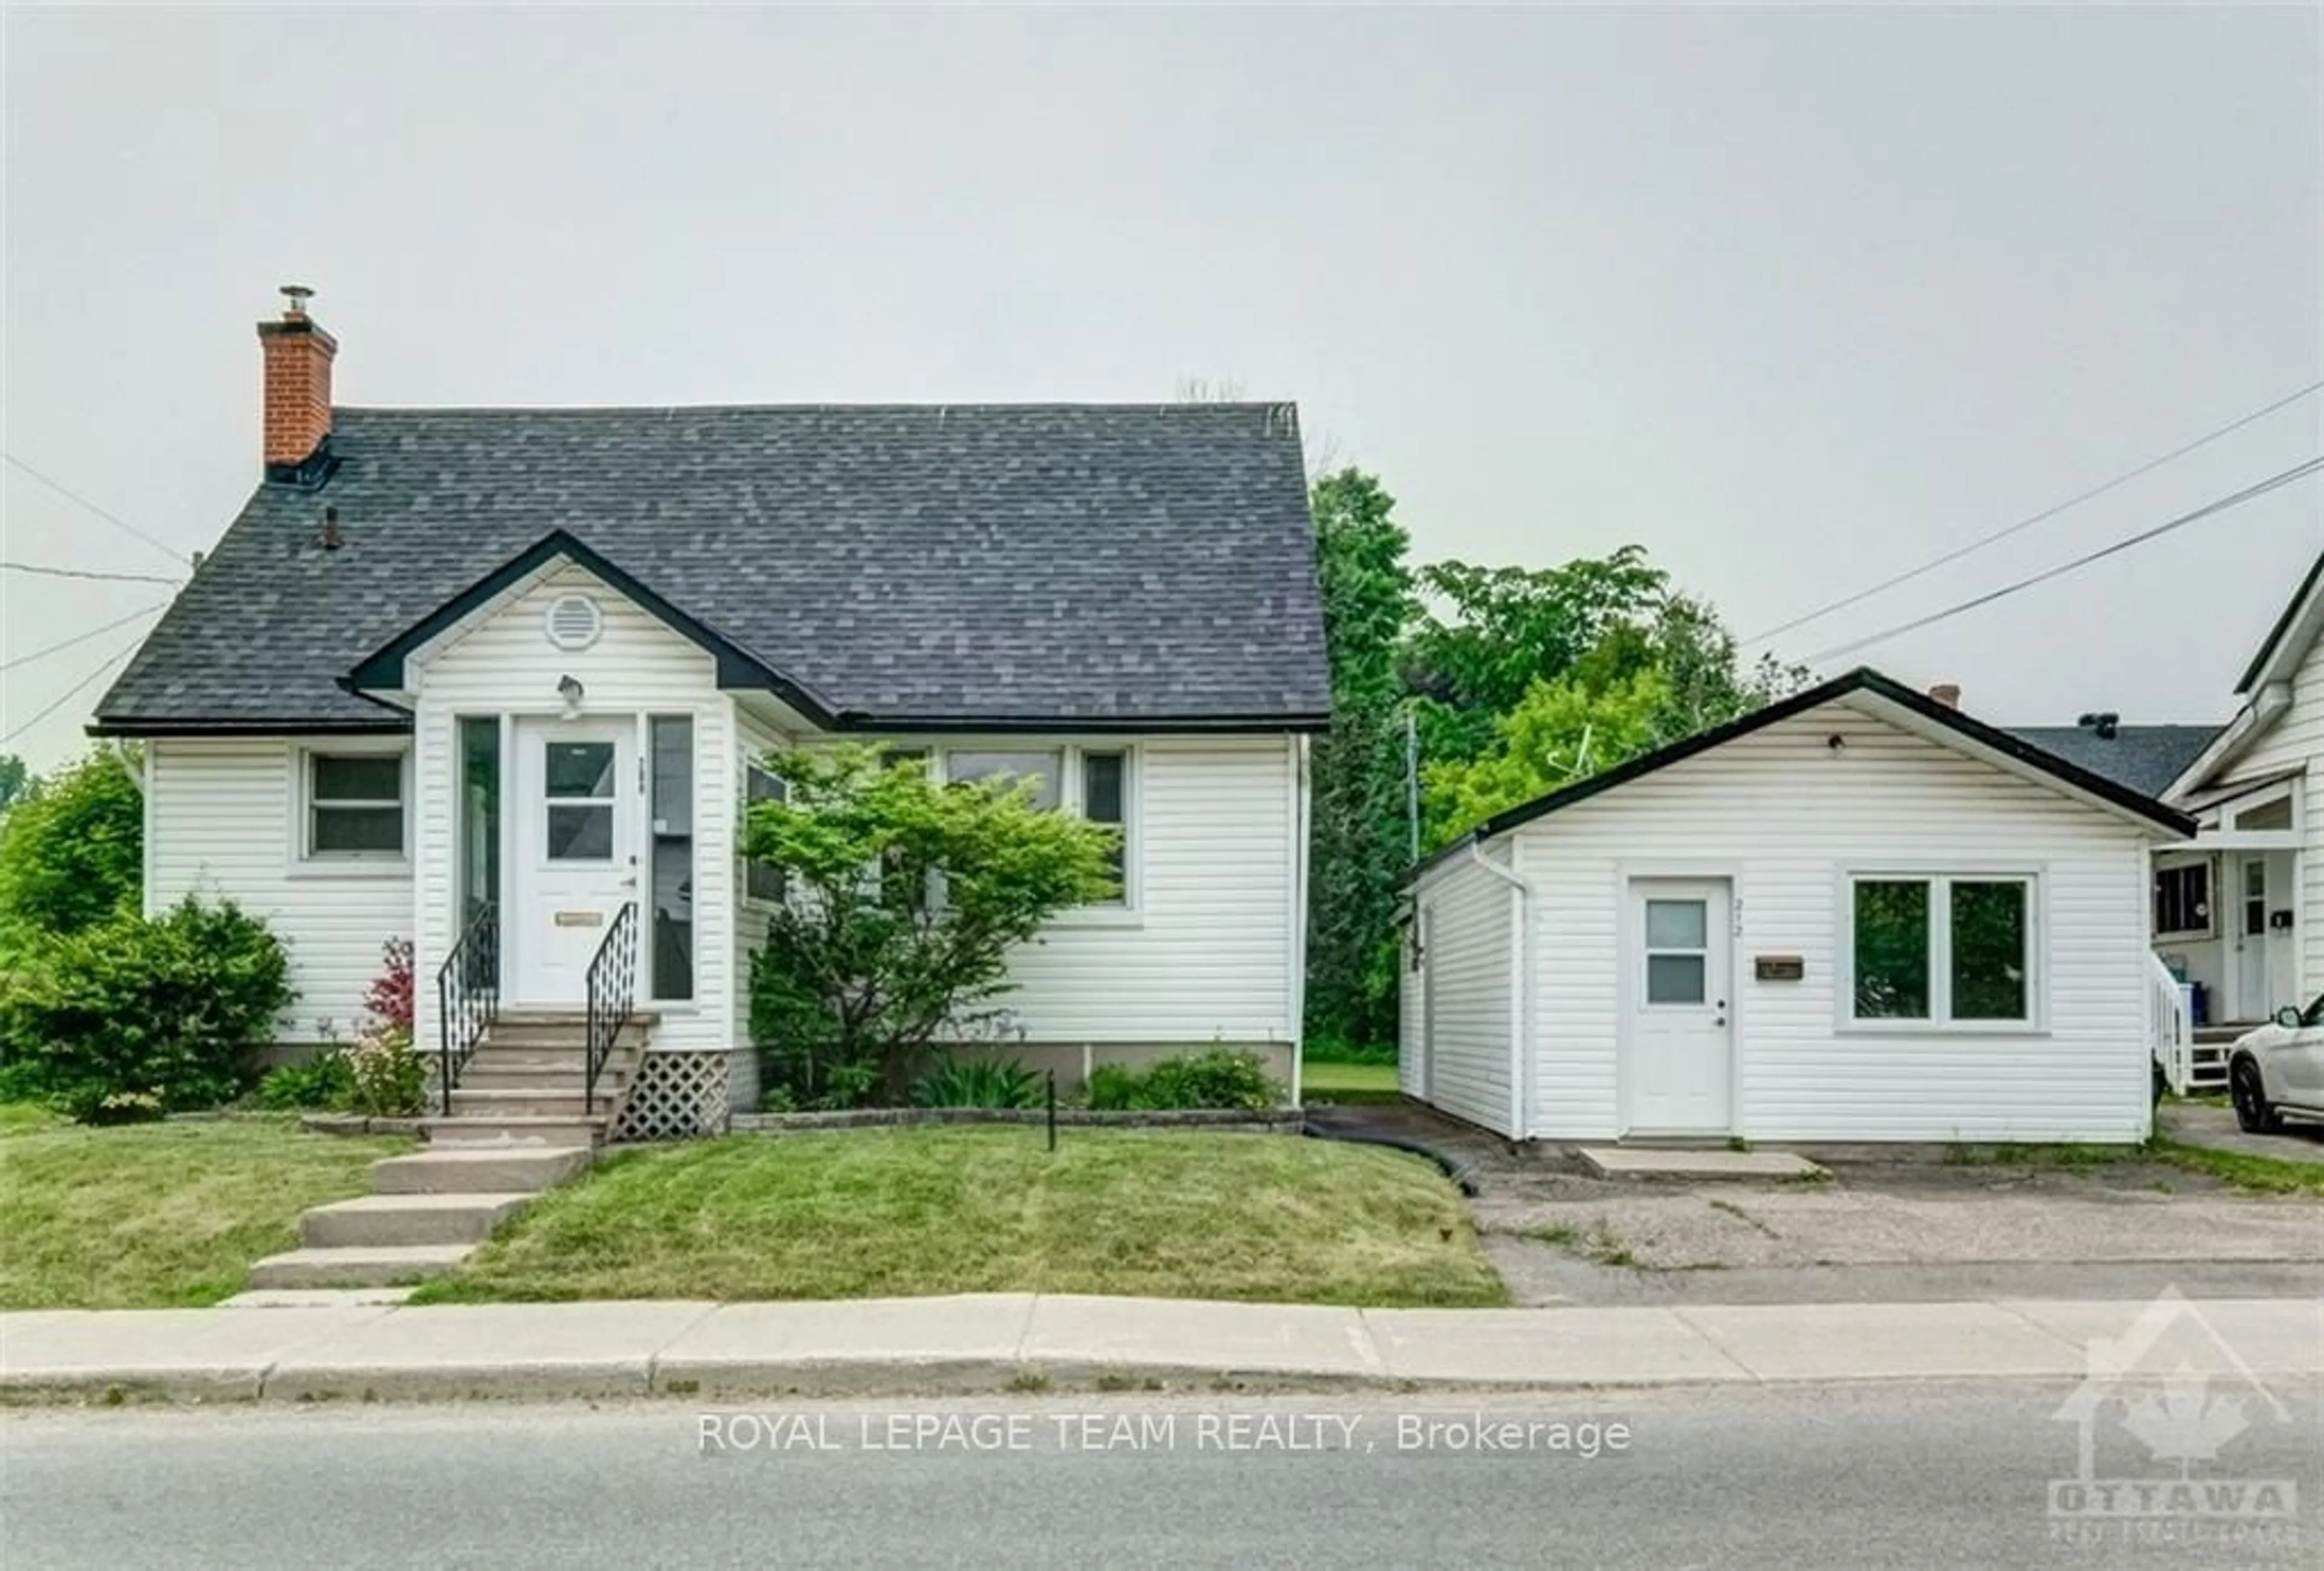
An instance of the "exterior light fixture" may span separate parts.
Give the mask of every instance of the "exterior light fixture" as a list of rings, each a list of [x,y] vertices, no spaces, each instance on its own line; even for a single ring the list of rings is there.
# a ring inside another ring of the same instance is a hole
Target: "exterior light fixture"
[[[565,707],[567,717],[577,716],[585,692],[584,685],[574,676],[567,674],[561,677],[558,684],[557,691]]]

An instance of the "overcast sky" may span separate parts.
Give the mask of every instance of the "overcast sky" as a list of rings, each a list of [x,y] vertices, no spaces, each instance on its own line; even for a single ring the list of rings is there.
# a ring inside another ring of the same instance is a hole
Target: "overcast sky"
[[[5,11],[5,446],[8,454],[182,551],[210,545],[257,478],[258,319],[295,279],[339,341],[338,399],[380,404],[1164,399],[1194,376],[1301,403],[1309,440],[1384,476],[1421,557],[1543,565],[1637,541],[1748,636],[2104,481],[2324,375],[2324,116],[2316,7],[2178,10],[828,11]],[[2324,479],[2311,479],[2087,571],[1856,654],[1915,683],[1958,679],[1971,709],[2003,723],[2062,722],[2097,706],[2140,721],[2224,718],[2234,679],[2324,537]],[[2063,560],[2324,452],[2322,395],[2003,544],[1778,641],[1803,658]],[[167,575],[171,559],[10,467],[0,557],[50,565]],[[6,661],[148,606],[165,588],[0,576]],[[0,733],[16,730],[123,645],[128,626],[0,673]],[[97,681],[8,745],[44,766],[76,749]]]

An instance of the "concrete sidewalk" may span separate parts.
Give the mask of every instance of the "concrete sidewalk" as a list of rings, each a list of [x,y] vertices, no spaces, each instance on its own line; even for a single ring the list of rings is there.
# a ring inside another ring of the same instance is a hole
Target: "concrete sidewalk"
[[[490,1306],[290,1308],[262,1310],[31,1311],[0,1314],[0,1397],[25,1400],[420,1400],[475,1397],[924,1394],[1065,1387],[1110,1390],[1234,1382],[1302,1387],[1370,1384],[1508,1388],[1987,1377],[2081,1377],[2090,1372],[2090,1339],[2124,1335],[2153,1306],[2137,1302],[2028,1301],[1484,1310],[1397,1310],[1010,1294],[929,1298],[720,1305],[669,1301]],[[2173,1303],[2200,1318],[2223,1372],[2238,1360],[2255,1376],[2324,1378],[2324,1307],[2313,1300],[2233,1299]]]

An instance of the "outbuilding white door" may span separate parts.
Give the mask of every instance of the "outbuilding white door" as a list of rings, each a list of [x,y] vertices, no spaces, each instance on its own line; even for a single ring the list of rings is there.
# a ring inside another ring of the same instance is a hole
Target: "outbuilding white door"
[[[622,903],[637,899],[635,722],[628,718],[573,720],[524,717],[516,721],[515,854],[505,923],[512,960],[511,1003],[530,1007],[579,1010],[586,1004],[586,970]]]
[[[2267,917],[2269,902],[2268,860],[2264,856],[2255,855],[2242,859],[2235,912],[2239,988],[2234,1017],[2245,1021],[2263,1021],[2272,1013]]]
[[[1731,962],[1729,886],[1722,881],[1633,880],[1627,902],[1628,980],[1625,1041],[1629,1098],[1628,1130],[1641,1133],[1727,1133],[1732,1125],[1730,1040]]]

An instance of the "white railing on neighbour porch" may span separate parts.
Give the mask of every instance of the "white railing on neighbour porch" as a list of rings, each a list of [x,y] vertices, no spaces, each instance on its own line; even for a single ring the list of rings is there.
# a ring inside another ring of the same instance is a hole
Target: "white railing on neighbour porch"
[[[2183,985],[2159,957],[2148,954],[2152,1056],[2163,1071],[2165,1082],[2174,1095],[2186,1095],[2194,1079],[2194,1039],[2191,1013]]]

